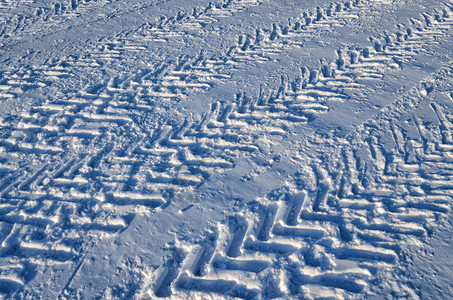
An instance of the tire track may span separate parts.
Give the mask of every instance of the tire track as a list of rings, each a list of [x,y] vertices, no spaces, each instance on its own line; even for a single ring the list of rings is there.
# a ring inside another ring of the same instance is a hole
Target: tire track
[[[153,83],[143,76],[130,76],[137,88],[150,90],[148,96],[165,96],[169,100],[177,99],[179,95],[189,92],[199,92],[210,88],[215,85],[230,79],[234,70],[238,68],[237,64],[244,60],[261,62],[261,59],[269,60],[269,56],[256,55],[263,39],[268,42],[274,39],[277,44],[267,47],[273,48],[272,52],[279,52],[281,45],[289,43],[285,40],[291,37],[295,27],[288,30],[287,35],[275,34],[275,30],[284,26],[276,24],[274,30],[251,41],[249,37],[245,38],[241,36],[236,46],[230,47],[225,56],[215,57],[202,53],[198,56],[182,56],[168,63],[158,63],[149,69],[137,70],[138,74],[145,73],[152,81],[154,76],[163,78],[162,82],[157,82],[159,86],[146,87]],[[3,76],[2,99],[16,98],[26,91],[45,87],[55,80],[67,83],[69,79],[79,76],[79,70],[91,70],[95,73],[98,66],[107,66],[111,68],[116,63],[132,53],[140,53],[141,57],[148,47],[140,42],[140,38],[135,37],[131,40],[125,37],[104,41],[94,47],[88,56],[72,58],[70,57],[56,61],[49,62],[50,67],[46,67],[42,70],[34,68],[32,70],[6,71]],[[415,49],[422,34],[430,34],[430,31],[418,32],[416,25],[425,21],[413,19],[414,26],[408,26],[407,31],[398,32],[394,37],[385,35],[376,39],[374,47],[377,51],[390,42],[405,42],[407,48],[415,48],[404,52],[400,56],[391,50],[392,45],[385,49],[388,55],[392,55],[396,63],[401,63],[401,57],[406,56],[409,60],[414,54],[418,53],[423,49]],[[314,20],[298,29],[299,34],[307,34],[317,28],[317,24],[325,21],[329,24],[336,24],[342,12],[349,14],[349,10],[356,9],[353,4],[343,5],[339,3],[333,7],[345,7],[338,13],[321,13],[327,9],[319,8],[319,22]],[[180,18],[165,19],[150,27],[157,28],[178,24],[184,26],[199,18],[204,19],[214,8],[208,8],[196,17],[179,14]],[[323,61],[322,70],[313,70],[313,74],[308,74],[310,80],[316,79],[316,72],[323,72],[325,76],[331,76],[337,67],[328,65],[336,63]],[[365,71],[362,79],[371,78],[381,75],[373,73],[373,67],[378,69],[379,65],[372,66],[373,62],[368,62],[369,77]],[[355,53],[338,53],[345,56],[354,55],[349,59],[356,60],[360,59],[360,49]],[[447,7],[440,19],[447,19],[452,10]],[[363,49],[363,56],[369,56],[370,49]],[[123,69],[127,67],[122,63],[113,67]],[[141,80],[147,80],[145,86],[135,83]],[[224,10],[229,13],[232,9],[228,6]],[[357,9],[364,6],[358,2]],[[439,17],[437,13],[429,18]],[[111,81],[122,80],[113,77]],[[141,58],[136,57],[134,63]],[[27,80],[13,79],[17,77]],[[343,61],[350,58],[342,57]],[[166,32],[172,31],[171,27]],[[410,41],[404,41],[409,37]],[[301,77],[308,75],[303,73]]]
[[[263,135],[284,135],[290,125],[308,122],[318,114],[328,110],[327,101],[345,101],[347,97],[345,90],[362,87],[361,80],[380,80],[387,68],[398,68],[408,59],[423,50],[422,43],[429,44],[436,41],[434,33],[444,36],[452,21],[448,14],[443,18],[432,20],[394,41],[381,42],[377,39],[372,40],[373,46],[365,49],[339,52],[338,59],[315,70],[301,69],[301,77],[291,82],[284,78],[280,87],[272,90],[263,89],[257,97],[249,97],[240,92],[233,103],[213,103],[209,112],[199,118],[187,118],[182,122],[149,121],[158,114],[149,109],[155,98],[162,99],[172,94],[165,90],[154,90],[150,87],[168,86],[180,96],[185,90],[179,90],[174,78],[164,77],[166,66],[138,74],[135,78],[121,78],[109,81],[106,89],[103,85],[88,88],[84,92],[34,107],[28,112],[2,119],[2,137],[0,144],[2,159],[1,195],[2,203],[1,224],[14,224],[7,236],[2,256],[9,260],[12,265],[20,263],[37,267],[55,257],[65,262],[73,260],[79,255],[79,246],[72,247],[74,236],[81,237],[91,231],[114,233],[126,227],[132,215],[131,208],[140,205],[152,210],[164,205],[176,190],[197,188],[211,175],[232,167],[239,158],[261,151],[255,143]],[[295,247],[292,243],[283,243],[279,240],[266,242],[270,231],[261,228],[257,236],[264,239],[254,242],[247,215],[230,222],[239,234],[224,251],[228,254],[216,260],[216,265],[258,274],[269,264],[265,258],[249,263],[234,259],[240,256],[243,242],[250,251],[266,253],[292,253]],[[267,228],[272,226],[272,233],[281,237],[296,236],[319,240],[325,235],[323,230],[294,225],[303,202],[289,196],[288,200],[278,200],[276,208],[264,202],[263,207]],[[306,284],[319,284],[353,292],[366,288],[363,279],[348,281],[334,272],[314,276],[302,275],[296,269],[289,275]],[[195,279],[188,277],[175,281],[171,277],[161,282],[165,291],[175,282],[179,288],[209,291],[217,279]],[[316,197],[312,210],[321,211],[333,189],[325,172],[319,169]],[[374,225],[357,223],[360,230],[392,231],[396,234],[423,235],[425,231],[419,228],[389,226],[385,228]],[[221,278],[225,294],[236,294],[246,298],[257,294],[256,288],[249,288]],[[198,259],[194,257],[196,274],[202,275],[214,246],[209,242]],[[336,251],[331,256],[353,255],[364,258],[371,256],[374,250]],[[200,63],[205,57],[188,62],[188,70],[202,70],[209,67]],[[181,60],[170,73],[173,77],[183,70],[186,62]],[[393,252],[389,250],[378,255],[384,263],[389,263]],[[283,226],[274,226],[273,211],[282,218]],[[372,139],[373,157],[381,158]],[[330,218],[321,214],[311,214],[306,218],[322,218]],[[5,78],[6,85],[13,85],[16,78]],[[290,285],[291,294],[299,289]],[[407,49],[416,40],[418,46]],[[149,89],[156,94],[142,94]],[[138,127],[139,120],[148,126]],[[200,89],[197,84],[187,89]],[[6,280],[17,281],[13,275]],[[290,201],[286,208],[282,203]]]
[[[347,142],[326,161],[313,162],[308,175],[303,178],[293,177],[297,181],[313,181],[286,186],[248,203],[248,209],[229,218],[198,244],[177,243],[179,266],[163,265],[156,274],[174,274],[165,280],[160,275],[147,293],[159,297],[203,297],[204,293],[247,299],[257,297],[269,298],[288,297],[339,297],[352,298],[377,295],[381,286],[391,280],[395,282],[392,291],[399,297],[419,298],[417,291],[404,283],[404,272],[392,274],[394,268],[403,268],[406,257],[405,249],[420,246],[452,208],[452,132],[451,95],[453,70],[450,62],[447,67],[442,68],[373,119],[361,126],[346,138]],[[161,290],[172,291],[160,295]],[[412,121],[404,122],[408,117]]]
[[[106,9],[109,4],[117,2],[112,0],[104,0],[90,1],[81,3],[76,0],[71,0],[68,5],[61,3],[57,3],[52,7],[38,7],[32,16],[13,15],[2,23],[0,29],[0,38],[3,37],[4,39],[14,37],[18,42],[14,43],[14,41],[3,42],[2,48],[6,46],[11,47],[21,42],[18,38],[19,34],[32,34],[36,38],[36,28],[40,28],[40,38],[59,32],[67,31],[72,28],[82,25],[86,26],[90,24],[94,24],[101,20],[117,18],[128,13],[135,12],[157,5],[165,3],[165,0],[154,2],[148,2],[144,3],[138,2],[131,5],[125,5],[129,8],[124,10],[118,5],[115,6],[116,10]],[[229,17],[236,13],[261,4],[262,0],[236,0],[232,1],[228,0],[224,0],[217,2],[211,2],[206,6],[201,7],[196,6],[190,15],[183,11],[179,11],[177,15],[173,17],[162,16],[158,24],[160,26],[170,23],[179,22],[191,23],[190,18],[196,16],[199,22],[206,25],[213,22],[217,22],[218,18],[222,18]],[[96,10],[98,13],[100,8],[106,8],[100,13],[96,14],[97,18],[90,20],[85,20],[80,16],[87,15]]]
[[[301,77],[290,83],[282,79],[282,84],[278,89],[262,92],[256,99],[250,98],[238,93],[235,103],[212,103],[211,111],[198,120],[187,119],[184,123],[175,125],[163,124],[159,126],[150,134],[145,131],[138,131],[133,120],[134,116],[127,113],[129,109],[142,113],[143,108],[128,99],[123,102],[120,96],[130,94],[134,86],[132,79],[120,88],[112,82],[107,92],[81,93],[81,99],[64,100],[33,109],[31,113],[23,115],[22,120],[15,120],[16,124],[4,124],[6,128],[16,129],[2,142],[6,150],[23,152],[38,151],[44,154],[56,154],[64,151],[59,145],[63,142],[55,140],[52,146],[43,136],[52,136],[57,132],[66,132],[65,136],[58,133],[58,139],[67,140],[67,135],[83,139],[98,137],[92,144],[101,139],[104,131],[108,129],[111,135],[121,135],[113,129],[135,131],[136,142],[127,149],[116,150],[130,155],[136,153],[156,156],[166,152],[167,157],[164,163],[180,167],[180,162],[191,167],[195,173],[196,166],[231,167],[232,162],[218,157],[211,161],[199,158],[200,153],[217,153],[212,147],[222,150],[228,149],[248,152],[259,150],[253,145],[255,140],[245,133],[258,124],[269,126],[260,128],[271,134],[284,134],[284,129],[290,123],[306,122],[329,109],[325,104],[331,101],[344,101],[347,97],[342,90],[361,87],[359,81],[380,78],[386,67],[395,68],[399,66],[395,61],[402,56],[408,56],[413,54],[400,51],[408,45],[404,42],[397,42],[393,48],[381,49],[377,41],[373,40],[375,46],[379,51],[367,48],[362,51],[339,52],[339,57],[335,64],[324,65],[320,70],[302,69]],[[96,146],[103,156],[108,156],[115,147],[103,141],[100,147]],[[99,166],[99,160],[95,154],[86,163],[87,169]],[[330,90],[328,86],[334,86],[339,82],[340,88]],[[31,143],[34,139],[46,141],[46,143]],[[240,140],[245,140],[244,144],[232,145]],[[170,94],[163,91],[159,97],[164,97]],[[170,148],[186,149],[181,152]],[[163,177],[150,175],[150,179]],[[407,41],[411,43],[411,38],[407,36]],[[370,72],[379,76],[369,76]],[[193,182],[202,182],[193,178]],[[158,86],[166,86],[159,82]],[[56,172],[59,176],[64,172]],[[171,182],[179,180],[167,179]],[[201,170],[197,175],[204,174]],[[413,39],[419,39],[416,34]],[[349,62],[344,59],[347,55]],[[163,173],[169,172],[167,168]]]
[[[135,59],[140,59],[147,47],[145,42],[150,39],[154,42],[156,38],[151,37],[155,34],[164,37],[168,35],[165,39],[186,34],[191,27],[200,28],[219,19],[230,16],[251,6],[255,6],[260,4],[260,2],[238,1],[230,1],[225,3],[212,4],[203,8],[195,9],[192,14],[188,14],[181,12],[176,16],[168,18],[164,17],[157,23],[153,24],[147,23],[137,29],[119,34],[120,38],[107,39],[98,44],[93,46],[91,58],[79,58],[75,61],[69,57],[66,59],[62,59],[59,63],[65,65],[73,69],[79,67],[85,69],[90,66],[95,67],[113,62],[125,57],[125,54],[142,53]],[[257,56],[244,50],[250,47],[254,48],[256,46],[243,36],[239,39],[239,43],[226,51],[230,55],[212,58],[218,63],[224,65],[235,64],[246,56],[249,61]],[[348,13],[359,8],[363,8],[363,5],[355,4],[350,4],[344,5],[341,1],[335,6],[340,8],[340,13],[327,13],[328,15],[322,13],[325,9],[319,8],[321,24],[325,18],[334,18],[327,22],[335,24],[341,19],[342,13]],[[302,26],[299,30],[300,34],[314,33],[318,27],[316,19],[314,22]],[[268,42],[270,38],[279,40],[281,35],[259,29],[262,33],[266,32],[265,36],[257,37],[256,43],[263,39]],[[50,69],[41,72],[58,76],[63,76],[67,78],[68,74],[59,74],[59,70],[54,70],[55,66],[55,60]],[[228,70],[223,70],[223,75],[213,74],[221,77],[228,78]],[[281,44],[271,46],[278,52]],[[284,25],[275,24],[274,27],[279,28],[284,27]],[[189,57],[185,59],[193,60],[200,59],[195,57]],[[207,57],[200,63],[205,64],[207,59]],[[149,30],[158,33],[148,33]],[[291,28],[289,34],[291,34],[293,28]],[[306,15],[313,14],[311,12]]]
[[[0,8],[4,13],[0,28],[0,35],[2,46],[12,42],[11,39],[17,39],[18,36],[25,34],[36,33],[37,28],[44,29],[64,23],[71,19],[76,18],[93,10],[113,2],[112,0],[72,0],[61,3],[59,2],[49,6],[41,6],[33,1],[5,1],[0,4]],[[17,11],[24,12],[23,6],[28,7],[25,11],[30,13],[27,15],[21,14],[17,14]]]

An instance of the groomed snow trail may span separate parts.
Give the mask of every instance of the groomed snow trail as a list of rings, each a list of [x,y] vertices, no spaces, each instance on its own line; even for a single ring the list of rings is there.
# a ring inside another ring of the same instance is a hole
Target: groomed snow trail
[[[364,298],[390,293],[396,297],[422,298],[423,294],[406,273],[414,253],[428,244],[433,233],[450,215],[453,193],[453,78],[452,47],[453,3],[449,1],[381,1],[373,0],[297,2],[257,0],[183,1],[184,7],[172,1],[68,1],[64,4],[51,1],[5,1],[0,2],[0,199],[0,292],[6,297],[85,298],[237,298],[250,299],[287,298]],[[379,18],[388,22],[382,25],[374,23]]]

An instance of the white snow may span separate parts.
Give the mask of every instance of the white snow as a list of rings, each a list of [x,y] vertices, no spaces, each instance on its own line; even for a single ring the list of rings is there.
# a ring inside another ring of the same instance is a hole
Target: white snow
[[[25,299],[160,299],[330,299],[397,298],[426,299],[453,298],[451,279],[453,176],[453,2],[449,0],[384,1],[380,0],[160,0],[66,0],[0,0],[0,298]]]

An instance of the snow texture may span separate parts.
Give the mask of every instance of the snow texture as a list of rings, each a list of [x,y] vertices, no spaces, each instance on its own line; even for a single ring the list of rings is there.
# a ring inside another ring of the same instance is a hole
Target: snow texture
[[[103,0],[0,0],[0,297],[7,299],[453,299],[453,212],[453,0],[443,0]]]

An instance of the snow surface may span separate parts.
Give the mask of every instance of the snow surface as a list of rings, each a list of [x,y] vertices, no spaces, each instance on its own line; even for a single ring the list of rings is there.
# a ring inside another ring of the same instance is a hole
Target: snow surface
[[[453,0],[409,0],[0,0],[0,297],[9,299],[453,299],[453,30]]]

